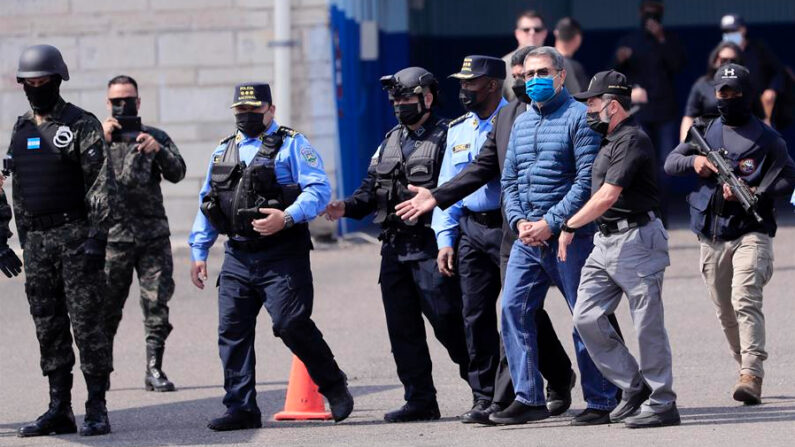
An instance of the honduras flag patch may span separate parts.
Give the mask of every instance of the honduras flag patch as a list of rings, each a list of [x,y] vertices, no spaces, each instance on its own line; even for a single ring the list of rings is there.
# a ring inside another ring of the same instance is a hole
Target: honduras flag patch
[[[27,149],[30,150],[40,149],[41,141],[39,137],[36,137],[32,138],[28,138],[27,141]]]

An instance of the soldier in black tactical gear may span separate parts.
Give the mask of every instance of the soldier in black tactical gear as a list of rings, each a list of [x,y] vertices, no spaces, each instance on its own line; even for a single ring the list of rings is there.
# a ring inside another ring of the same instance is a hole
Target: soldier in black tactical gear
[[[25,287],[41,350],[41,369],[49,379],[51,400],[48,411],[32,423],[20,428],[18,434],[23,437],[77,432],[71,405],[72,371],[75,361],[72,345],[73,334],[80,354],[80,361],[88,391],[85,417],[79,433],[86,436],[110,433],[105,397],[112,365],[110,347],[101,324],[101,286],[105,283],[103,270],[107,235],[111,222],[110,205],[115,189],[113,175],[109,168],[101,124],[93,115],[63,100],[58,92],[61,82],[69,79],[67,67],[59,51],[50,45],[38,45],[25,49],[20,58],[16,81],[22,84],[32,110],[19,118],[13,130],[6,166],[13,172],[14,210],[20,241],[24,251]]]
[[[430,227],[430,215],[417,220],[405,222],[395,214],[395,206],[414,195],[408,185],[431,188],[436,186],[446,144],[448,121],[435,116],[432,111],[438,100],[438,86],[433,74],[420,67],[410,67],[380,79],[393,105],[399,124],[389,131],[373,156],[365,179],[351,197],[333,202],[326,209],[327,219],[334,220],[344,217],[361,219],[375,212],[374,222],[381,225],[382,254],[380,282],[390,341],[399,377],[404,386],[406,404],[398,410],[387,413],[384,418],[389,422],[402,422],[440,419],[431,370],[431,362],[422,314],[429,320],[439,341],[445,346],[451,358],[459,367],[460,376],[467,381],[468,358],[461,306],[461,296],[457,279],[443,276],[436,266],[437,246],[434,232]]]

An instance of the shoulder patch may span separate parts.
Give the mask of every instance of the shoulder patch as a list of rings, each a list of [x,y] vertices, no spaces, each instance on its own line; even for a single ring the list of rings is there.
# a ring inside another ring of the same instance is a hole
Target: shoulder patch
[[[465,121],[467,117],[468,113],[467,113],[449,122],[448,127],[451,128],[458,124],[459,124]]]
[[[316,168],[319,166],[319,159],[318,155],[314,149],[310,146],[305,146],[300,149],[300,155],[309,166]]]

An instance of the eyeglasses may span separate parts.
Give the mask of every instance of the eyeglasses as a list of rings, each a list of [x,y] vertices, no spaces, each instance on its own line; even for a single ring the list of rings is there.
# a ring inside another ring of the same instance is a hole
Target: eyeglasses
[[[547,78],[554,77],[555,70],[550,69],[546,68],[544,68],[537,70],[529,70],[523,73],[524,80],[529,80],[535,77],[542,78]]]
[[[546,28],[542,26],[538,26],[540,27],[529,27],[519,28],[517,29],[525,33],[529,33],[532,29],[535,33],[540,33],[546,30]]]

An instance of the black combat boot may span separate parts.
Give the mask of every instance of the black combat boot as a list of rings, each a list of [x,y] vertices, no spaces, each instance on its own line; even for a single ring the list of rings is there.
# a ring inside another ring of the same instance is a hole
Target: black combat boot
[[[325,393],[325,396],[329,403],[329,405],[333,418],[335,422],[340,422],[348,417],[352,412],[354,405],[354,401],[347,385],[347,378],[346,375],[340,385]]]
[[[79,434],[82,436],[93,436],[107,434],[111,432],[106,406],[105,395],[108,383],[108,375],[92,375],[84,374],[88,392],[88,399],[85,404],[86,412],[83,424],[81,425]]]
[[[20,427],[18,431],[18,436],[22,437],[43,436],[54,434],[60,434],[75,433],[77,429],[74,416],[71,405],[71,390],[73,381],[73,377],[71,372],[67,370],[57,370],[50,373],[48,376],[50,391],[50,400],[49,409],[34,422]]]
[[[166,392],[175,391],[175,387],[162,370],[162,363],[164,347],[157,347],[147,346],[147,365],[145,379],[145,389],[149,391]]]

